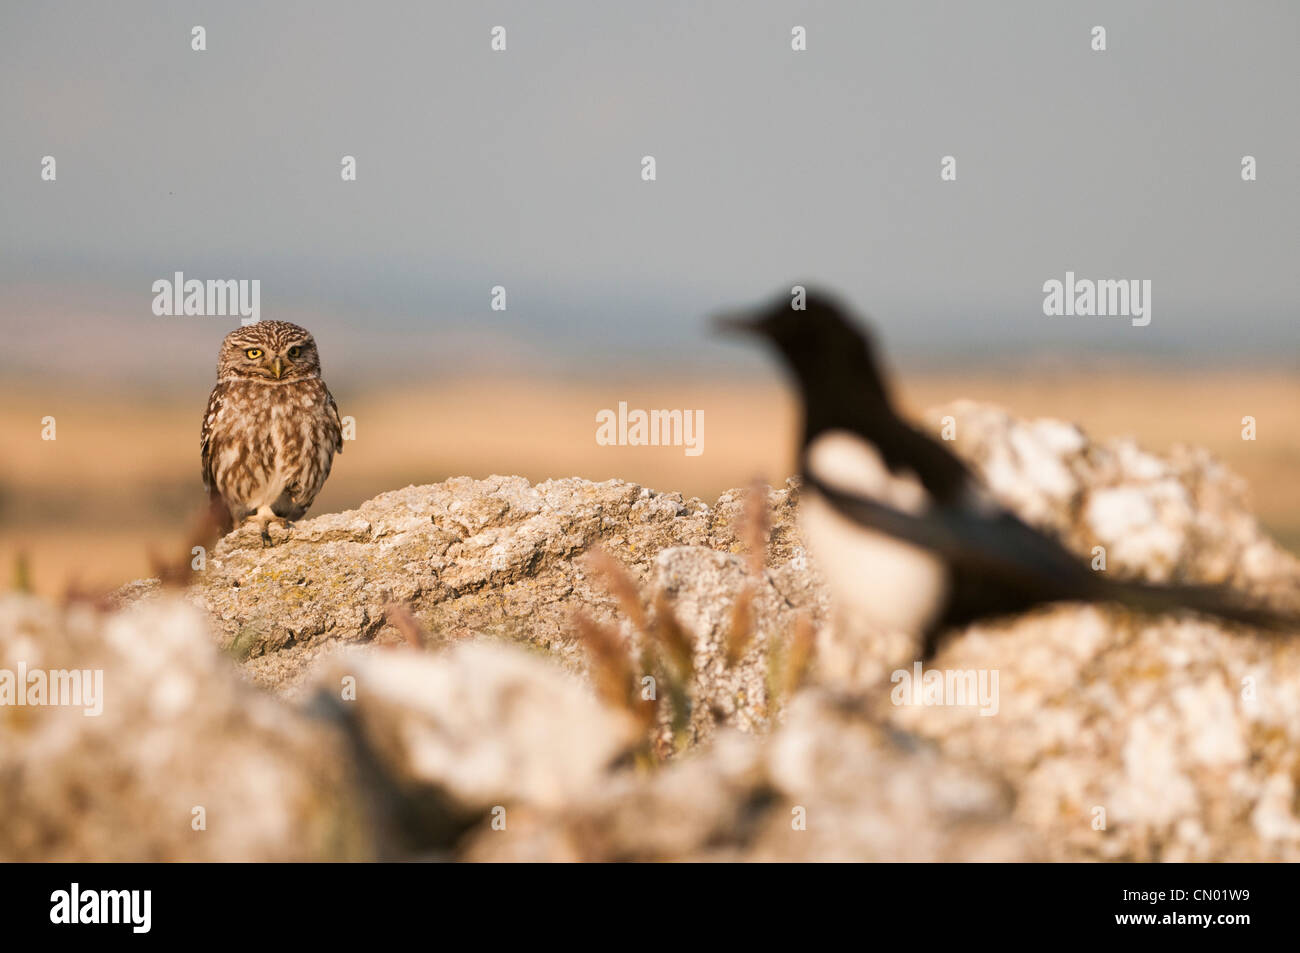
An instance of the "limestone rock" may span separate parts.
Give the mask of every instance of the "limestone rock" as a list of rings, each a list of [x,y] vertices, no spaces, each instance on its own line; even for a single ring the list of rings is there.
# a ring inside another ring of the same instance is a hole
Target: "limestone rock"
[[[230,662],[214,652],[207,621],[199,611],[175,598],[157,600],[108,615],[82,603],[59,608],[33,598],[10,595],[0,598],[0,671],[100,673],[63,698],[77,705],[0,706],[0,859],[8,861],[348,860],[372,857],[371,841],[360,795],[351,778],[342,738],[322,723],[241,682]],[[99,681],[103,694],[94,700],[81,693]]]
[[[799,491],[794,482],[768,492],[772,537],[761,572],[745,556],[741,490],[711,504],[622,483],[492,477],[395,490],[347,512],[302,521],[273,549],[247,531],[223,539],[182,603],[145,580],[120,591],[117,612],[0,597],[0,666],[102,667],[107,677],[104,715],[89,719],[76,710],[0,708],[0,857],[7,859],[335,859],[372,856],[482,859],[1299,860],[1300,633],[1271,636],[1188,616],[1138,617],[1116,607],[1056,606],[957,632],[919,679],[887,634],[845,639],[793,520]],[[1068,421],[1018,421],[996,408],[961,402],[930,415],[956,421],[955,445],[1002,501],[1092,561],[1100,546],[1109,572],[1158,580],[1226,582],[1279,607],[1300,608],[1300,562],[1266,538],[1245,506],[1242,484],[1200,449],[1155,456],[1126,441],[1094,442]],[[681,624],[690,661],[687,726],[666,761],[653,762],[627,710],[600,704],[581,679],[596,670],[572,622],[579,609],[611,627],[632,666],[640,666],[661,610]],[[801,615],[820,628],[809,682],[792,695],[777,675]],[[583,556],[598,544],[622,563],[642,594],[637,623]],[[739,593],[753,590],[753,637],[737,660],[726,658]],[[392,603],[406,605],[428,632],[414,650],[385,614]],[[207,806],[208,834],[190,831],[190,808]]]
[[[289,692],[301,687],[310,662],[333,643],[397,644],[402,638],[384,619],[390,603],[404,603],[440,641],[489,635],[534,646],[576,669],[583,665],[572,623],[573,610],[580,607],[613,621],[615,604],[604,583],[575,559],[597,543],[622,562],[643,586],[652,579],[660,552],[676,546],[695,546],[723,552],[741,551],[735,528],[743,506],[743,491],[727,492],[713,505],[618,482],[593,483],[577,479],[554,480],[533,486],[520,477],[496,477],[480,481],[458,478],[434,486],[412,487],[379,495],[354,512],[326,515],[295,525],[287,541],[265,549],[254,530],[237,531],[219,544],[192,590],[195,599],[216,621],[222,647],[240,659],[258,684]],[[792,522],[796,489],[787,487],[770,492],[773,528],[770,565],[782,566],[801,548]]]
[[[1228,583],[1260,594],[1294,587],[1298,561],[1263,534],[1245,504],[1246,488],[1242,480],[1200,448],[1176,447],[1166,458],[1141,450],[1132,440],[1122,439],[1102,444],[1090,441],[1075,424],[1056,420],[1017,421],[1000,408],[962,400],[930,412],[928,419],[952,418],[955,422],[955,450],[976,466],[998,499],[1032,524],[1052,529],[1090,561],[1097,545],[1105,549],[1107,571],[1161,582],[1176,579],[1209,583]]]
[[[319,691],[342,700],[339,709],[352,721],[364,743],[383,761],[383,774],[401,784],[442,789],[444,797],[466,813],[487,813],[496,805],[519,804],[560,808],[599,782],[630,743],[630,728],[617,713],[599,704],[586,684],[536,654],[489,642],[468,642],[435,654],[403,649],[336,659],[319,680]]]

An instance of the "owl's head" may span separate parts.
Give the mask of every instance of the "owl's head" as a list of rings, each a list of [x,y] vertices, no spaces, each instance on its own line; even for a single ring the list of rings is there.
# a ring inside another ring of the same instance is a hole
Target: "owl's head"
[[[319,355],[312,335],[302,327],[283,321],[260,321],[228,333],[222,344],[218,361],[218,379],[238,378],[264,380],[273,383],[320,377]]]

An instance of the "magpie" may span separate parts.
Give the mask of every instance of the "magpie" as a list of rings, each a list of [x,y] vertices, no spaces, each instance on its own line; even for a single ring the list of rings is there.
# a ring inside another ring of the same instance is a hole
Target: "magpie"
[[[866,620],[879,630],[904,633],[920,639],[923,659],[932,657],[944,635],[982,619],[1011,615],[1053,602],[1116,603],[1145,614],[1187,610],[1265,629],[1300,630],[1300,618],[1244,603],[1225,587],[1153,584],[1117,579],[1092,569],[1059,542],[998,504],[972,471],[942,443],[910,425],[896,412],[870,340],[833,296],[807,288],[799,310],[792,295],[782,294],[775,302],[756,311],[716,318],[719,330],[757,335],[775,349],[794,379],[802,399],[800,522],[805,539],[828,583],[837,610]]]

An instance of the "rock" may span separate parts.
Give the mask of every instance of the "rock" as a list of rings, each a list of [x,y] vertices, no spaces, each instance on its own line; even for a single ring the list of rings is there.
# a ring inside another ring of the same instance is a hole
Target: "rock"
[[[0,859],[7,861],[302,861],[367,859],[372,856],[371,839],[360,793],[349,775],[344,740],[336,731],[277,699],[243,684],[229,662],[215,653],[207,620],[194,608],[175,598],[160,599],[108,615],[82,603],[60,608],[26,596],[0,597],[0,672],[76,670],[102,673],[102,695],[94,704],[59,707],[0,707]]]
[[[339,707],[357,728],[361,739],[383,762],[383,773],[400,784],[441,789],[443,796],[467,814],[487,814],[494,806],[507,804],[559,808],[599,782],[631,742],[631,728],[618,713],[599,704],[585,684],[539,656],[502,645],[484,642],[460,644],[436,655],[402,649],[335,660],[320,680],[320,691],[341,699],[349,685],[355,687],[354,702]]]
[[[667,548],[658,554],[652,579],[669,598],[677,618],[694,638],[694,666],[693,697],[698,700],[692,715],[692,743],[707,739],[719,721],[746,731],[761,731],[770,726],[773,704],[768,683],[770,654],[789,637],[797,614],[805,610],[812,619],[825,615],[827,597],[808,568],[802,551],[782,565],[767,569],[759,581],[749,577],[744,558],[699,546]],[[748,583],[758,587],[754,607],[757,622],[755,637],[738,664],[728,665],[726,658],[726,640],[732,625],[732,615],[737,596]],[[802,572],[792,568],[796,561],[806,564]]]
[[[793,828],[790,810],[775,812],[755,847],[754,860],[1023,861],[1039,858],[1032,831],[1014,820],[1015,792],[994,761],[985,769],[967,759],[948,756],[940,749],[865,716],[859,708],[809,690],[796,697],[783,724],[769,744],[769,769],[772,785],[806,814],[806,831]]]
[[[597,543],[622,562],[643,587],[652,579],[658,555],[670,547],[695,546],[710,551],[739,552],[736,526],[743,504],[743,491],[726,493],[713,505],[618,482],[594,483],[576,479],[554,480],[533,486],[520,477],[493,477],[482,482],[459,477],[442,484],[384,493],[353,512],[323,516],[294,525],[288,541],[268,550],[251,529],[230,535],[218,545],[192,590],[196,601],[216,620],[222,647],[241,660],[256,683],[290,694],[301,687],[310,663],[327,647],[340,643],[398,644],[402,637],[385,622],[385,608],[401,602],[441,641],[489,635],[535,646],[578,671],[584,664],[572,622],[574,608],[586,608],[602,619],[613,620],[615,604],[604,583],[575,559]],[[774,529],[769,564],[782,566],[801,548],[792,524],[796,489],[787,486],[769,494]]]
[[[1300,633],[1275,637],[1190,616],[1137,617],[1119,608],[1062,605],[969,627],[917,674],[907,640],[833,624],[826,594],[795,527],[796,484],[767,492],[772,536],[760,569],[747,555],[743,492],[731,490],[712,505],[623,483],[497,477],[394,490],[349,511],[301,522],[273,549],[246,531],[223,539],[182,603],[145,580],[121,590],[111,613],[0,597],[0,642],[7,664],[102,665],[110,686],[101,720],[57,709],[0,709],[0,855],[6,859],[335,858],[783,860],[1300,860],[1295,778],[1300,777]],[[998,409],[962,402],[930,415],[953,418],[961,452],[1003,502],[1113,573],[1157,580],[1225,582],[1280,607],[1300,608],[1300,562],[1265,537],[1246,508],[1242,484],[1202,451],[1182,448],[1158,457],[1124,441],[1096,443],[1067,421],[1017,421]],[[582,679],[621,659],[630,685],[657,689],[655,718],[646,723],[644,696],[597,695]],[[208,804],[209,830],[239,816],[237,835],[206,839],[188,830],[190,804]],[[578,609],[612,632],[604,662],[578,637]],[[729,659],[738,601],[752,596],[752,638]],[[799,619],[818,628],[813,665],[799,681]],[[597,544],[625,567],[630,588],[583,558]],[[424,632],[392,625],[391,604],[407,605]]]
[[[482,824],[467,839],[466,858],[476,860],[707,861],[1002,861],[1035,859],[1031,832],[1011,819],[1012,792],[996,775],[942,760],[933,749],[918,749],[905,739],[838,705],[832,697],[810,689],[793,699],[787,720],[767,744],[732,730],[719,733],[706,753],[682,758],[646,780],[625,776],[607,787],[595,788],[559,812],[527,812],[501,830]]]
[[[1017,421],[999,408],[960,400],[928,414],[927,419],[953,418],[957,437],[953,447],[980,471],[996,498],[1030,522],[1054,531],[1086,558],[1093,559],[1094,547],[1104,547],[1107,571],[1158,581],[1179,580],[1230,584],[1264,597],[1294,589],[1298,561],[1265,536],[1246,506],[1246,485],[1203,449],[1178,446],[1165,458],[1140,450],[1131,440],[1091,443],[1076,425],[1056,420]]]
[[[1128,620],[1109,610],[1063,606],[999,624],[976,626],[933,660],[938,670],[999,672],[997,716],[981,718],[967,709],[912,706],[895,707],[890,723],[935,743],[946,754],[998,767],[1017,792],[1016,818],[1037,831],[1051,858],[1156,861],[1294,860],[1300,858],[1294,801],[1282,809],[1276,779],[1300,772],[1300,646],[1293,640],[1276,641],[1193,619]]]

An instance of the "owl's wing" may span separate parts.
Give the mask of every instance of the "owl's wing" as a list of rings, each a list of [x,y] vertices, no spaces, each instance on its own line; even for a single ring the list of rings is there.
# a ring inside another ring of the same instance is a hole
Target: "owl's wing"
[[[212,467],[214,456],[212,442],[214,428],[224,403],[224,387],[219,382],[211,393],[203,421],[201,432],[201,457],[202,477],[205,489],[210,494],[214,493],[215,483]]]
[[[329,416],[332,428],[336,453],[343,453],[343,446],[342,427],[340,415],[335,400],[326,387],[326,396],[328,404]]]

